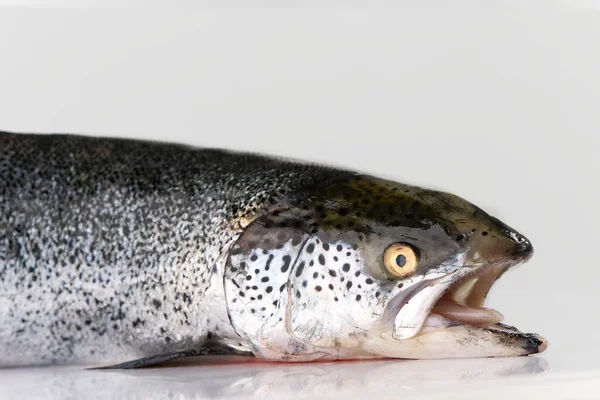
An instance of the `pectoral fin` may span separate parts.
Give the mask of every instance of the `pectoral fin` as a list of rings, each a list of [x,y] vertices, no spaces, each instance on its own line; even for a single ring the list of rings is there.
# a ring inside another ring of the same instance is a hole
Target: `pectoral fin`
[[[251,353],[226,347],[218,347],[216,348],[202,348],[170,352],[160,354],[141,358],[124,362],[119,364],[99,367],[88,368],[88,370],[100,370],[123,369],[135,369],[159,365],[172,360],[180,358],[201,356],[218,355],[241,355],[248,356],[253,354]]]

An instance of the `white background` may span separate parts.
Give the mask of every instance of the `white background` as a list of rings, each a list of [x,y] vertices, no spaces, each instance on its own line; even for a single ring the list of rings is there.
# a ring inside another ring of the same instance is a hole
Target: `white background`
[[[551,345],[543,356],[550,372],[591,370],[597,368],[600,346],[598,342],[600,182],[600,6],[595,2],[508,2],[458,1],[442,8],[432,1],[416,1],[293,2],[229,2],[225,8],[208,1],[200,5],[190,1],[106,2],[54,2],[51,8],[0,6],[0,129],[27,132],[59,132],[157,139],[287,156],[352,168],[396,180],[450,191],[469,199],[526,235],[533,243],[537,253],[528,264],[514,268],[492,290],[488,304],[504,313],[509,324],[544,335]]]

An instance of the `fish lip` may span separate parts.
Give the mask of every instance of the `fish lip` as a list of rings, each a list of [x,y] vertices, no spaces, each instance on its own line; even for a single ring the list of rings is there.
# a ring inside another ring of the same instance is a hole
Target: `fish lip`
[[[518,342],[522,349],[525,350],[526,354],[536,354],[545,351],[548,345],[548,341],[541,336],[535,333],[530,333],[522,332],[515,327],[500,323],[498,323],[485,328],[480,328],[489,332],[494,335],[502,337],[505,342]]]

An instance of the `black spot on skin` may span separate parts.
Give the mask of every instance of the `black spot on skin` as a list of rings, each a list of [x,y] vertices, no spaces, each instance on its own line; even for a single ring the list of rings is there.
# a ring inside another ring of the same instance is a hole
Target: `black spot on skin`
[[[276,299],[272,304],[275,306],[279,305],[278,304],[278,302]]]
[[[346,263],[345,263],[342,268],[344,272],[349,272],[350,268],[350,264]]]
[[[322,287],[320,286],[315,286],[315,290],[318,292],[320,292],[322,289]]]
[[[268,259],[265,266],[265,271],[268,271],[270,268],[271,261],[273,260],[274,256],[271,254]]]
[[[336,256],[333,257],[333,258],[335,262],[339,261],[338,257]]]
[[[281,285],[279,291],[280,289],[280,293],[281,291],[282,293],[285,288],[285,284],[283,284]]]
[[[247,275],[246,278],[246,280],[250,281],[252,278],[252,276],[251,275]]]
[[[269,281],[269,277],[263,277],[261,280],[261,282],[267,282]]]
[[[296,277],[302,276],[300,275],[302,274],[305,264],[304,262],[301,262],[298,266],[295,273]]]
[[[370,278],[367,278],[365,281],[366,284],[372,284],[373,282],[374,281]]]
[[[350,289],[352,286],[353,285],[351,281],[348,281],[346,285],[347,289]]]
[[[254,285],[252,287],[253,290],[258,290],[258,286]]]
[[[313,273],[313,279],[319,278],[318,277],[318,272],[314,272],[316,273]]]
[[[336,301],[336,302],[340,300],[336,297],[334,297],[334,301]]]
[[[251,311],[251,313],[255,313],[255,309],[252,308]]]
[[[291,257],[288,255],[284,255],[283,258],[284,263],[282,267],[281,268],[281,272],[283,272],[285,273],[289,268],[291,260]]]
[[[354,275],[357,277],[360,275],[360,271],[356,271]]]
[[[329,275],[333,277],[336,277],[337,275],[336,271],[330,269],[329,271]]]
[[[336,249],[337,249],[338,252],[341,252],[343,249],[342,245],[337,245]]]
[[[401,289],[403,287],[403,283],[400,283],[396,286]]]
[[[309,254],[313,252],[314,250],[314,245],[315,244],[311,243],[307,246],[307,251]]]
[[[299,291],[296,291],[296,297],[299,298],[301,297],[301,295]]]
[[[254,273],[255,271],[255,275],[256,273],[257,275],[261,272],[260,271],[259,269],[255,269]]]
[[[348,252],[347,251],[346,256],[350,257],[348,256],[351,256],[351,252]]]
[[[303,288],[304,287],[307,287],[307,280],[304,280],[302,283]]]
[[[312,266],[314,265],[314,261],[312,259],[309,263],[309,266],[313,267]]]
[[[318,258],[319,262],[321,265],[325,265],[325,258],[323,254],[320,254]]]
[[[256,254],[253,254],[250,259],[252,261],[256,261],[258,257],[257,256]]]
[[[242,297],[245,297],[245,293],[241,291],[240,291],[239,295]]]
[[[361,299],[361,295],[360,294],[356,296],[356,301],[360,301]]]
[[[322,246],[325,251],[328,251],[330,247],[329,244],[325,243],[323,243]]]
[[[265,290],[266,292],[267,293],[271,293],[273,289],[272,286],[268,286],[268,288],[267,286]]]
[[[334,288],[332,284],[329,284],[328,286],[330,290],[333,290]]]
[[[156,299],[155,298],[152,302],[153,306],[157,309],[161,307],[162,303],[162,302]]]
[[[375,295],[376,298],[379,298],[380,294],[380,292],[376,292]]]
[[[263,297],[263,295],[258,295],[257,298],[259,300],[261,300]]]

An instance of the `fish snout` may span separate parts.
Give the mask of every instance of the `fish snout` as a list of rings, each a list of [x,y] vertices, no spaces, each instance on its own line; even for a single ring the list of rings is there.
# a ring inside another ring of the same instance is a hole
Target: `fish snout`
[[[485,226],[478,230],[473,230],[471,237],[469,239],[469,251],[467,255],[467,263],[478,264],[494,264],[498,263],[503,264],[513,265],[527,260],[533,256],[534,250],[531,241],[522,234],[495,218],[490,217],[489,223]]]
[[[530,241],[524,236],[520,235],[520,241],[515,244],[512,251],[512,255],[521,259],[529,259],[533,255],[534,251],[533,247]]]

